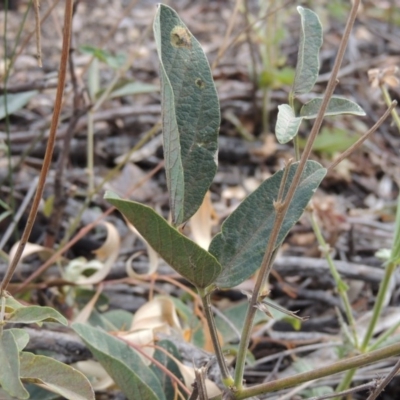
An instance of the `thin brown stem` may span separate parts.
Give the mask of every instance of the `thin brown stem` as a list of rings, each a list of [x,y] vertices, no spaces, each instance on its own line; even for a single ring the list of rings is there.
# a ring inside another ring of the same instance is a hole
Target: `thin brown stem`
[[[38,62],[39,67],[42,67],[41,46],[41,34],[40,13],[40,5],[39,0],[34,0],[34,6],[36,29],[36,49],[37,53],[36,55]]]
[[[255,19],[252,23],[248,24],[245,28],[236,34],[236,35],[227,46],[225,46],[220,57],[221,58],[225,52],[238,42],[241,38],[243,34],[247,31],[251,30],[257,23],[265,20],[270,16],[279,11],[286,8],[291,2],[293,0],[288,0],[275,9],[271,11],[268,12],[259,18]]]
[[[357,392],[369,389],[374,388],[376,387],[376,383],[374,380],[373,382],[369,382],[346,390],[339,393],[333,393],[321,396],[309,398],[308,400],[322,400],[331,399],[337,396],[345,396],[351,394],[357,393]]]
[[[36,32],[36,28],[30,32],[24,40],[19,49],[14,55],[10,64],[12,65],[14,64],[16,59],[20,56],[32,37]],[[40,21],[40,25],[42,25],[52,12],[59,2],[59,0],[54,0],[54,2],[50,8],[45,13]]]
[[[374,391],[368,398],[367,400],[375,400],[378,396],[390,382],[400,369],[400,359],[399,359],[388,375],[383,380]]]
[[[352,7],[337,54],[329,82],[319,111],[312,128],[300,161],[289,189],[283,204],[276,213],[275,221],[261,265],[260,270],[250,302],[246,316],[242,338],[240,343],[235,374],[235,386],[240,390],[242,386],[245,359],[245,355],[249,343],[255,312],[255,306],[259,297],[261,288],[268,277],[272,268],[272,263],[275,246],[276,241],[288,209],[290,205],[300,181],[305,165],[310,156],[314,142],[320,130],[328,104],[337,85],[337,77],[345,52],[352,28],[354,24],[360,2],[360,0],[354,0]]]
[[[214,350],[221,373],[222,381],[226,387],[232,386],[233,380],[229,371],[224,357],[222,351],[221,345],[220,345],[215,323],[211,310],[210,295],[203,290],[198,289],[199,294],[202,301],[203,307],[203,311],[206,318]]]
[[[373,134],[380,127],[390,114],[391,112],[397,104],[397,101],[393,101],[390,106],[374,125],[360,138],[351,146],[344,152],[328,167],[328,171],[334,169],[339,163],[345,159],[357,149],[369,138],[369,136]]]
[[[235,25],[238,13],[242,0],[236,0],[234,9],[229,19],[229,24],[226,31],[223,41],[219,49],[216,57],[213,63],[212,64],[211,69],[214,70],[218,64],[220,59],[225,52],[228,45],[228,43],[227,45],[228,39],[231,34],[232,30]]]
[[[48,142],[42,168],[39,178],[37,190],[35,194],[26,225],[17,249],[16,253],[8,267],[7,271],[0,287],[0,296],[2,296],[8,285],[21,257],[26,244],[28,240],[35,220],[44,189],[47,174],[51,164],[56,134],[61,108],[65,84],[69,52],[72,21],[73,0],[66,0],[65,4],[64,19],[64,28],[62,49],[60,63],[59,75],[57,91]]]

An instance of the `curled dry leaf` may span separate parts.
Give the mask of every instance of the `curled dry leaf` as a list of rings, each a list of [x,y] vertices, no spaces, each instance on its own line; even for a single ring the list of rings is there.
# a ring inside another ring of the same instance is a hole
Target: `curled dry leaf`
[[[99,362],[92,360],[87,360],[85,361],[80,361],[73,365],[73,367],[80,371],[89,378],[92,386],[95,391],[100,391],[105,390],[114,385],[114,381],[112,379]]]
[[[178,331],[182,330],[176,311],[175,305],[169,297],[160,296],[147,303],[138,309],[134,316],[131,327],[131,330],[149,329],[157,329],[166,326],[166,325]]]
[[[145,352],[151,357],[154,353],[154,348],[153,346],[156,339],[156,334],[158,333],[171,334],[173,330],[176,333],[182,334],[182,329],[178,317],[175,305],[171,299],[167,297],[158,297],[139,308],[135,314],[129,332],[121,332],[117,333],[117,336],[132,344],[142,347]],[[147,358],[143,357],[143,361],[147,364],[151,363]],[[150,345],[152,347],[145,347]]]
[[[50,257],[53,253],[53,250],[37,244],[30,243],[28,242],[25,246],[21,257],[19,262],[20,262],[24,259],[32,255],[37,254],[46,258]],[[14,257],[16,253],[19,244],[18,240],[12,247],[9,253],[9,258],[11,261]],[[62,260],[62,257],[58,258]]]
[[[80,285],[91,285],[96,284],[104,280],[110,271],[118,257],[119,252],[120,248],[120,238],[117,229],[111,223],[107,222],[103,222],[103,223],[107,230],[107,237],[105,241],[102,246],[98,249],[94,251],[99,262],[101,262],[101,266],[92,276],[86,277],[81,275],[75,282]]]
[[[180,333],[183,332],[177,313],[175,305],[169,297],[160,296],[145,304],[136,312],[129,332],[118,332],[114,335],[127,342],[140,347],[149,357],[153,356],[157,333],[171,334],[172,331]],[[114,385],[114,383],[112,379],[99,363],[92,361],[84,361],[74,364],[77,369],[92,379],[93,388],[96,390],[104,390]],[[195,379],[195,371],[193,367],[186,366],[172,356],[177,365],[184,380],[184,384],[188,389],[192,390]],[[205,382],[209,398],[219,395],[220,391],[216,384],[208,379]],[[148,365],[151,363],[150,359],[139,354],[143,361]]]
[[[399,68],[396,66],[391,66],[383,69],[376,68],[368,70],[368,75],[371,87],[376,88],[384,84],[386,84],[391,87],[395,87],[399,86],[400,82],[398,76]]]
[[[128,276],[132,278],[145,277],[150,276],[156,272],[158,267],[159,261],[159,257],[157,253],[148,243],[143,237],[129,221],[126,218],[125,220],[129,229],[138,236],[140,240],[142,240],[146,247],[148,256],[148,269],[146,273],[138,274],[132,267],[132,261],[136,258],[141,254],[140,252],[134,253],[126,262],[126,272]]]
[[[175,361],[177,364],[184,381],[185,386],[189,388],[189,389],[193,389],[193,385],[195,381],[195,369],[191,367],[185,365],[176,360]],[[205,379],[205,382],[208,398],[213,398],[211,397],[217,396],[221,394],[221,392],[217,385],[209,379]]]
[[[92,312],[95,307],[97,300],[98,300],[101,293],[101,286],[99,286],[96,292],[92,298],[91,299],[79,313],[75,319],[74,318],[74,322],[77,322],[84,323],[88,321]]]
[[[215,225],[216,218],[216,214],[212,204],[211,199],[210,192],[208,191],[205,196],[202,204],[196,213],[192,217],[190,221],[190,225],[193,238],[196,243],[203,248],[207,250],[212,239],[211,234],[213,225]]]

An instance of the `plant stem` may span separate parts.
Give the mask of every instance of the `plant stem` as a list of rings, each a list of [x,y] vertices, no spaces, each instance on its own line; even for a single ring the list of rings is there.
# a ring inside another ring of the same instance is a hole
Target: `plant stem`
[[[273,252],[273,246],[280,230],[273,230],[271,233],[266,251],[263,258],[257,279],[249,304],[245,318],[245,320],[242,331],[242,336],[239,345],[238,355],[236,359],[235,376],[234,386],[239,391],[243,389],[243,378],[246,356],[247,351],[250,341],[256,309],[256,305],[259,300],[261,290],[268,276],[277,253],[277,250]],[[279,213],[277,213],[276,221],[277,221]]]
[[[369,343],[373,335],[375,327],[381,313],[386,294],[392,277],[395,270],[397,266],[395,262],[389,262],[385,268],[385,273],[382,281],[380,285],[376,300],[374,306],[373,310],[373,314],[369,324],[361,346],[361,351],[365,352],[368,349]]]
[[[352,153],[361,146],[362,143],[369,138],[369,136],[375,132],[383,123],[397,104],[397,101],[393,101],[389,106],[389,107],[385,112],[371,128],[351,146],[345,151],[337,158],[331,164],[328,168],[328,172],[329,171],[336,167],[339,163],[345,159]]]
[[[384,389],[390,382],[400,369],[400,359],[395,365],[390,372],[374,391],[368,398],[367,400],[375,400]]]
[[[293,142],[295,154],[296,161],[299,161],[300,159],[300,145],[298,135],[295,135]],[[289,104],[293,111],[294,112],[295,112],[294,103],[294,94],[293,89],[289,94]]]
[[[351,383],[356,372],[356,368],[355,368],[348,371],[347,372],[340,383],[337,387],[335,391],[338,392],[344,391],[350,387]],[[341,396],[331,399],[334,400],[340,400],[341,398]]]
[[[380,335],[378,337],[368,348],[369,351],[375,350],[381,346],[387,339],[395,333],[400,326],[400,321],[395,324],[390,327],[390,328]]]
[[[238,400],[245,399],[254,396],[288,388],[311,380],[318,379],[345,371],[350,369],[351,370],[400,354],[400,343],[396,343],[396,344],[365,354],[358,355],[350,358],[338,361],[328,366],[323,367],[310,371],[270,382],[257,385],[243,389],[235,394],[235,399]]]
[[[233,380],[227,366],[219,341],[216,327],[214,318],[211,311],[210,293],[209,293],[204,289],[199,289],[198,287],[198,292],[201,298],[203,306],[203,310],[206,318],[213,346],[217,360],[221,373],[222,381],[225,386],[229,388],[233,386]]]
[[[298,186],[306,163],[311,153],[313,144],[321,127],[325,112],[329,103],[331,97],[337,84],[337,76],[345,53],[351,30],[355,20],[360,2],[360,0],[355,0],[353,4],[338,51],[332,71],[322,103],[316,118],[298,166],[287,194],[284,202],[277,205],[277,209],[275,221],[261,265],[260,270],[248,308],[245,320],[237,358],[235,373],[235,385],[238,390],[241,390],[243,386],[243,377],[245,358],[250,338],[255,312],[255,306],[259,298],[260,290],[265,282],[268,278],[272,265],[275,243],[284,220],[285,216]]]
[[[355,325],[355,321],[349,300],[347,294],[348,287],[341,277],[337,270],[333,260],[329,252],[329,246],[326,242],[322,234],[315,215],[315,212],[311,212],[310,217],[311,223],[316,237],[322,252],[328,264],[332,277],[334,278],[338,293],[343,303],[345,310],[348,322],[350,326],[352,332],[353,338],[353,343],[356,349],[359,346],[358,341],[358,337]]]
[[[392,100],[386,86],[383,83],[381,86],[380,84],[380,88],[386,104],[389,108],[390,104],[391,106]],[[391,114],[394,121],[396,125],[399,132],[400,134],[400,118],[396,110],[394,109],[392,109]]]

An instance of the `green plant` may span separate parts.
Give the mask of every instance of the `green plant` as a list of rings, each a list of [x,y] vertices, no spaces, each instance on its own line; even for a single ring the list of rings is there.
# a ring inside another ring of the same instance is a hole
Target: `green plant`
[[[224,398],[241,399],[296,385],[314,379],[355,368],[400,352],[400,345],[397,344],[339,361],[329,366],[248,388],[243,383],[243,375],[251,332],[257,308],[264,310],[274,306],[266,299],[265,284],[268,279],[277,250],[292,227],[297,222],[326,173],[326,169],[316,162],[309,160],[312,147],[325,116],[346,113],[363,115],[362,108],[348,100],[332,96],[337,83],[336,79],[359,3],[355,0],[341,43],[325,96],[306,103],[297,116],[294,110],[294,98],[311,90],[318,76],[318,54],[322,41],[322,30],[317,16],[310,10],[298,7],[302,22],[302,32],[295,80],[288,104],[280,105],[276,133],[282,143],[295,139],[302,119],[316,119],[302,154],[296,144],[297,163],[290,161],[286,167],[261,184],[225,221],[219,234],[214,237],[207,252],[181,233],[181,227],[199,208],[216,172],[217,137],[220,120],[218,99],[206,58],[199,44],[175,12],[167,6],[160,5],[155,19],[154,30],[161,68],[164,149],[167,183],[170,195],[171,224],[146,205],[121,199],[115,193],[107,192],[105,198],[127,218],[147,241],[169,264],[195,287],[201,299],[224,386]],[[96,355],[108,372],[131,399],[138,396],[141,390],[147,390],[149,399],[164,398],[151,372],[143,366],[140,373],[131,366],[132,361],[122,354],[127,345],[119,350],[110,350],[121,346],[117,339],[97,329],[75,323],[74,328]],[[250,295],[233,374],[227,364],[219,342],[214,316],[211,310],[210,295],[217,288],[227,289],[237,285],[259,269],[258,277],[253,291]],[[197,370],[195,388],[190,398],[209,399],[204,384],[204,369]],[[367,134],[374,132],[388,114],[389,110]],[[134,385],[127,383],[126,378],[133,374]],[[223,398],[221,393],[212,398]],[[366,139],[366,134],[357,144]]]
[[[244,399],[296,385],[340,372],[349,371],[349,379],[355,368],[400,353],[400,344],[383,347],[367,347],[362,354],[339,361],[323,368],[308,371],[260,385],[246,386],[243,381],[245,364],[252,361],[248,351],[251,332],[256,321],[266,317],[260,311],[275,318],[288,318],[295,327],[301,323],[301,318],[268,300],[266,286],[275,256],[285,237],[300,218],[327,171],[318,163],[309,159],[324,116],[346,113],[363,115],[362,109],[351,101],[333,96],[337,76],[351,28],[354,22],[359,1],[355,0],[324,98],[316,98],[303,105],[298,115],[295,110],[295,98],[311,91],[318,76],[318,54],[322,41],[322,31],[317,15],[310,10],[298,7],[302,23],[301,40],[294,84],[287,104],[280,105],[276,133],[281,144],[294,139],[297,162],[289,161],[285,168],[266,180],[227,218],[206,251],[181,233],[184,225],[200,207],[217,171],[217,143],[220,120],[218,99],[207,60],[199,44],[173,9],[159,5],[154,25],[154,30],[161,68],[163,124],[165,166],[170,200],[171,224],[147,205],[122,199],[114,193],[107,192],[105,198],[122,213],[164,260],[194,286],[201,301],[221,375],[223,393],[211,394],[206,377],[206,367],[195,368],[195,382],[191,395],[182,384],[185,369],[180,366],[179,354],[173,343],[167,340],[160,341],[152,356],[120,335],[110,333],[131,325],[131,315],[92,312],[89,324],[76,322],[73,328],[114,381],[129,399],[168,400],[186,396],[191,399]],[[90,399],[94,397],[91,387],[85,378],[70,367],[23,351],[27,341],[26,332],[20,329],[3,329],[4,324],[60,321],[63,325],[67,321],[54,310],[32,306],[24,307],[5,292],[18,260],[16,255],[1,286],[0,341],[0,390],[18,398],[28,398],[23,383],[39,383],[67,398]],[[243,282],[258,270],[259,272],[253,292],[248,295],[248,302],[231,311],[242,323],[235,321],[225,329],[241,328],[239,349],[235,349],[236,364],[234,372],[226,362],[217,331],[223,329],[224,320],[214,317],[210,297],[215,288],[229,289]],[[201,324],[180,300],[167,298],[160,301],[179,310],[188,324]],[[316,119],[302,153],[298,144],[297,135],[301,122],[306,119]],[[389,263],[392,272],[399,260],[400,221],[398,216],[395,242]],[[119,66],[118,60],[98,49],[86,49],[98,59]],[[358,144],[374,131],[389,113],[390,108],[376,125],[354,145]],[[204,342],[206,334],[198,329],[194,343]],[[341,295],[345,300],[346,288],[336,275]],[[91,95],[95,98],[98,86],[94,81]],[[63,381],[52,380],[54,374],[65,376]],[[100,286],[92,304],[96,301],[101,290]],[[348,316],[351,321],[351,311],[347,305]],[[57,123],[57,114],[54,119],[53,131]],[[191,296],[198,297],[191,290],[187,289]],[[183,392],[175,390],[181,384]],[[380,289],[384,294],[385,282]],[[114,89],[113,83],[107,92]],[[324,244],[321,234],[320,243]]]

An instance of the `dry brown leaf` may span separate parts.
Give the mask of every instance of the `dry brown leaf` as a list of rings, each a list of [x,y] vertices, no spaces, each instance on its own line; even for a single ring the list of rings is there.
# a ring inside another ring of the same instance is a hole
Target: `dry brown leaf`
[[[212,204],[211,199],[210,192],[208,191],[205,196],[205,197],[201,206],[198,210],[192,217],[190,221],[190,226],[192,235],[194,240],[198,245],[207,250],[211,241],[212,237],[212,228],[216,222],[216,214]]]
[[[20,262],[25,258],[31,255],[37,254],[39,255],[50,256],[53,254],[53,250],[52,250],[40,245],[28,242],[25,246],[22,255],[20,259]],[[9,260],[13,259],[16,253],[19,243],[20,242],[16,242],[12,247],[9,253]]]
[[[155,298],[138,309],[134,316],[130,330],[131,331],[143,329],[162,329],[166,326],[170,327],[180,332],[182,329],[177,314],[175,305],[171,299],[165,296],[161,296]],[[169,330],[164,333],[170,333]]]
[[[94,295],[91,299],[79,313],[77,316],[74,320],[74,322],[85,323],[88,321],[91,314],[99,297],[101,293],[101,289],[100,286]]]
[[[186,366],[177,360],[175,360],[176,363],[184,380],[184,383],[186,387],[192,390],[193,389],[193,385],[195,381],[195,372],[194,368]],[[205,381],[207,393],[209,398],[220,395],[221,393],[220,389],[218,387],[215,383],[208,379],[205,380]]]
[[[175,306],[171,299],[167,297],[160,296],[145,304],[136,311],[129,332],[119,332],[115,335],[121,338],[127,342],[141,347],[148,356],[152,357],[155,350],[153,346],[155,342],[157,333],[163,333],[169,335],[172,333],[171,331],[182,333],[182,329],[178,318]],[[140,355],[144,363],[150,364],[149,358]]]
[[[102,246],[98,249],[94,251],[98,259],[101,263],[101,267],[92,276],[86,277],[81,275],[75,282],[80,285],[91,285],[96,284],[104,280],[109,273],[114,264],[117,260],[120,248],[120,239],[119,234],[116,228],[111,223],[107,222],[103,222],[103,223],[107,230],[107,237],[105,241]]]
[[[126,222],[129,229],[138,236],[140,240],[144,243],[147,249],[148,259],[148,269],[146,273],[138,274],[132,267],[132,261],[136,258],[141,254],[140,252],[134,253],[126,262],[126,272],[129,277],[134,278],[141,278],[150,276],[154,274],[157,270],[159,263],[159,257],[157,253],[140,234],[136,229],[129,221],[125,219]]]
[[[92,386],[95,391],[100,391],[105,390],[109,388],[114,385],[114,381],[112,379],[98,361],[91,360],[87,360],[85,361],[80,361],[74,364],[73,366],[82,373],[89,378]]]

